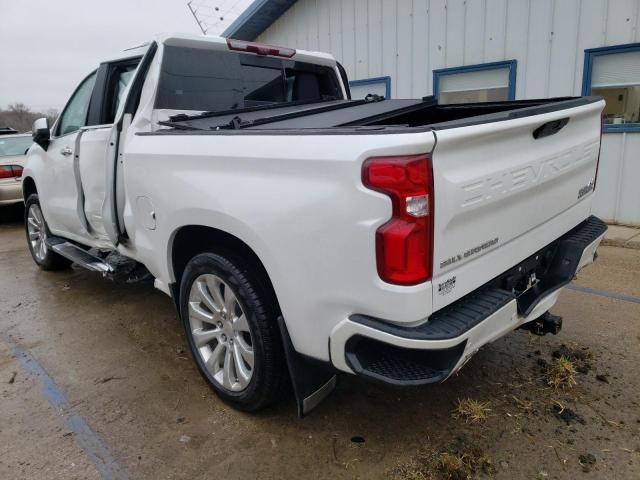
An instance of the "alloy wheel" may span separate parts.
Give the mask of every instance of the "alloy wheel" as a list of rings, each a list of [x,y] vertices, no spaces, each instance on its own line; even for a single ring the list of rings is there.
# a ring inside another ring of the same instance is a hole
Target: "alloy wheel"
[[[239,392],[247,388],[252,377],[254,366],[253,341],[248,321],[235,293],[221,278],[213,274],[203,274],[196,278],[190,289],[188,309],[189,324],[193,341],[206,369],[220,386],[232,392]]]
[[[46,259],[47,249],[46,241],[47,237],[46,228],[44,218],[41,210],[38,204],[35,203],[30,205],[27,217],[27,228],[29,240],[34,255],[38,262],[42,262]]]

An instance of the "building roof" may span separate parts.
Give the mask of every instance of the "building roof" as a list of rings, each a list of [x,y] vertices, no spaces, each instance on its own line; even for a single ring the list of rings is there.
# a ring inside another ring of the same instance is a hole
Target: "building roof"
[[[295,0],[255,0],[222,34],[223,37],[253,41],[274,22],[290,7],[297,1]]]

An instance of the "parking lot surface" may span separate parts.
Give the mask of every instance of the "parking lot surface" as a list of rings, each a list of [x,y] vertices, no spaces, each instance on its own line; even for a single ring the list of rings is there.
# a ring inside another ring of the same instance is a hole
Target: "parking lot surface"
[[[564,317],[564,330],[557,336],[535,337],[521,329],[482,349],[458,375],[443,384],[424,388],[400,389],[340,375],[335,392],[307,417],[298,420],[292,399],[284,397],[278,406],[256,415],[240,413],[224,405],[205,384],[192,363],[170,299],[151,286],[116,284],[88,271],[42,272],[30,260],[19,212],[0,223],[0,478],[166,478],[170,479],[215,478],[454,478],[477,477],[512,478],[640,478],[640,250],[602,246],[597,263],[581,273],[573,288],[565,290],[553,312]],[[573,361],[575,385],[549,386],[549,372],[560,355]],[[458,400],[471,399],[483,404],[483,417],[475,422],[454,410]]]

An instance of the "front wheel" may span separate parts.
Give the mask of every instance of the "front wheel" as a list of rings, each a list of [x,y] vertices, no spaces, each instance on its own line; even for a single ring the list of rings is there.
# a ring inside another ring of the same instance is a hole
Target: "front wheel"
[[[51,250],[46,242],[49,235],[49,230],[43,215],[39,202],[39,198],[37,194],[32,194],[28,198],[25,204],[25,227],[28,245],[30,252],[35,263],[43,270],[58,270],[66,268],[70,265],[70,261]]]
[[[201,373],[211,387],[225,401],[234,407],[246,411],[255,411],[266,407],[278,399],[286,375],[286,365],[277,320],[277,309],[275,299],[261,288],[261,284],[253,278],[249,269],[243,267],[242,262],[213,253],[205,253],[195,256],[188,264],[181,280],[180,303],[181,317],[190,349]]]

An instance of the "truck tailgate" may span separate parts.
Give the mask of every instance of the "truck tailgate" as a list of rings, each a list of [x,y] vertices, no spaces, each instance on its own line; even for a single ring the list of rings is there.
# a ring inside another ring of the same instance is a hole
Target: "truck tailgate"
[[[435,195],[433,289],[433,307],[437,310],[475,289],[517,264],[574,227],[589,215],[599,153],[601,116],[604,102],[600,100],[585,105],[563,108],[560,103],[555,110],[504,120],[458,127],[452,125],[434,132],[437,139],[432,158]]]

